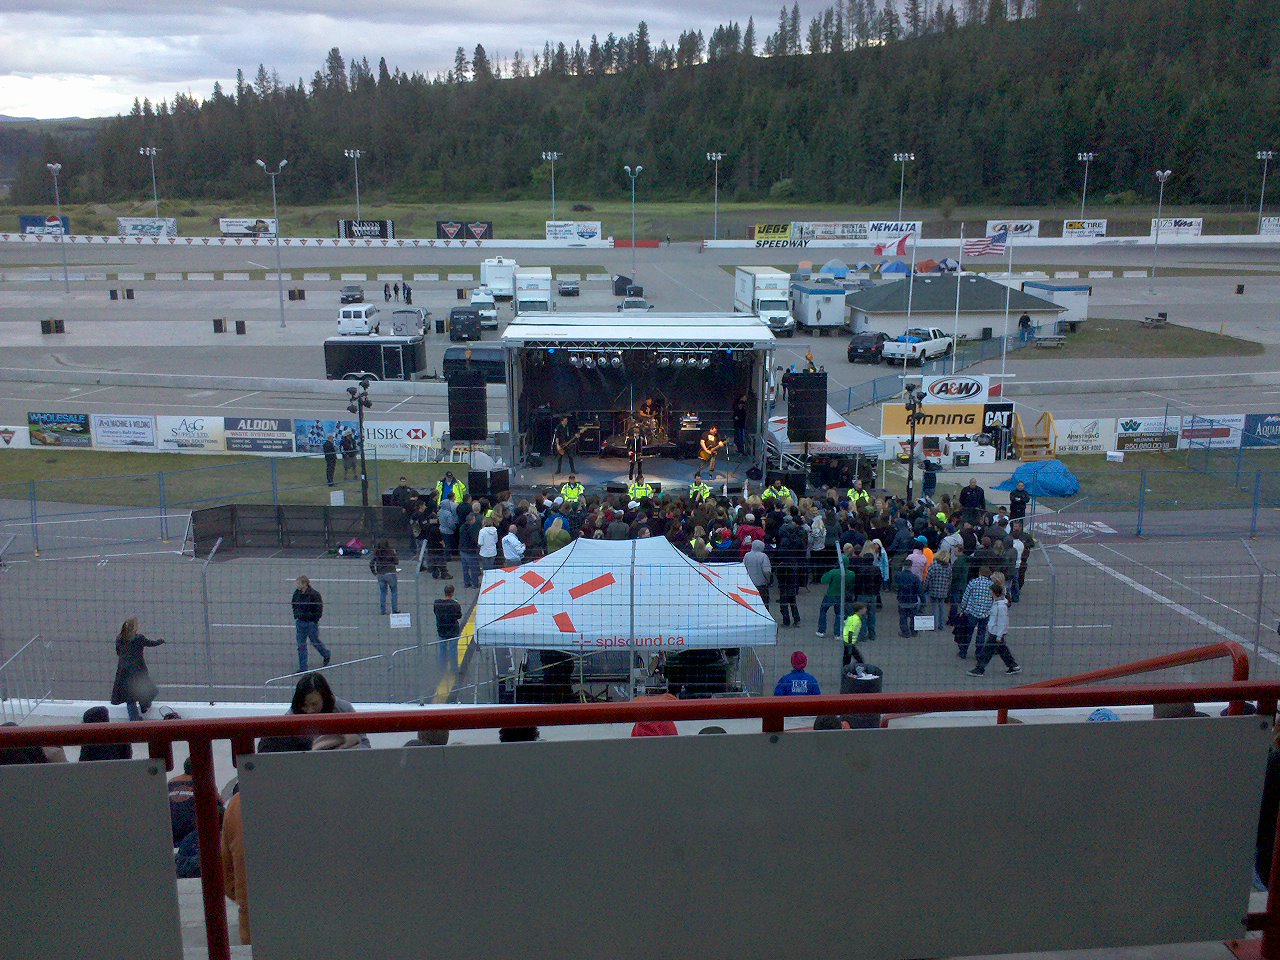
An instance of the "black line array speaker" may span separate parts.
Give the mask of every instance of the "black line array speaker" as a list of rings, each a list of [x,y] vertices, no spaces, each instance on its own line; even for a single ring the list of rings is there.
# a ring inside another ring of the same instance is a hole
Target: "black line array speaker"
[[[490,473],[486,470],[469,470],[467,483],[468,493],[472,496],[480,498],[491,498]]]
[[[788,418],[787,439],[791,442],[823,442],[826,438],[826,411],[827,373],[798,373],[793,375],[788,390]]]
[[[453,374],[448,381],[448,411],[450,436],[453,441],[472,442],[483,441],[488,437],[487,397],[483,376],[478,372],[465,371]]]

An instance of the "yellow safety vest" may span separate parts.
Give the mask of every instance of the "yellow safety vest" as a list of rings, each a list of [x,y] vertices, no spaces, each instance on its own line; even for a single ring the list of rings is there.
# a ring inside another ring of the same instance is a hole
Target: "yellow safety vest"
[[[576,503],[583,493],[584,489],[583,485],[579,483],[565,483],[561,488],[561,493],[566,503]]]
[[[711,492],[711,488],[706,483],[696,483],[690,485],[689,491],[691,499],[696,500],[703,500],[710,496]]]
[[[762,502],[768,500],[778,498],[795,500],[794,495],[790,489],[785,487],[778,490],[769,485],[761,495]]]
[[[858,490],[855,488],[850,488],[847,493],[849,499],[855,506],[860,502],[864,502],[870,504],[871,500],[870,494],[865,490]]]
[[[629,485],[628,492],[632,501],[639,501],[647,497],[652,499],[653,493],[652,487],[647,483],[642,485],[634,483]]]
[[[456,503],[461,503],[465,497],[466,491],[466,485],[461,481],[455,479],[450,499]],[[444,485],[442,479],[436,483],[437,502],[442,502],[444,498],[443,493]]]

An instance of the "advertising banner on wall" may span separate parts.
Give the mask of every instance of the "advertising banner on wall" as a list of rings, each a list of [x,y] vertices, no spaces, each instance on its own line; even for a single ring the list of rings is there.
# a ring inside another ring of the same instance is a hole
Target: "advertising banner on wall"
[[[336,445],[339,441],[341,434],[349,429],[354,433],[358,430],[358,421],[332,420],[300,420],[294,420],[294,448],[296,453],[314,454],[323,452],[323,446],[326,436],[332,436]]]
[[[909,234],[913,237],[913,241],[918,240],[922,237],[921,221],[869,221],[867,225],[867,239],[872,242],[896,241]]]
[[[988,403],[953,403],[926,405],[923,414],[916,427],[917,436],[975,435],[1001,426],[1012,428],[1015,405],[1009,401]],[[881,436],[910,436],[910,426],[907,420],[908,413],[900,402],[884,404],[882,408]]]
[[[982,432],[990,433],[996,428],[1013,429],[1014,405],[1011,401],[1002,403],[988,403],[984,405]]]
[[[224,237],[275,237],[278,227],[278,221],[271,218],[219,218],[219,230]]]
[[[1056,419],[1057,435],[1057,452],[1061,454],[1100,454],[1115,449],[1115,418],[1075,418],[1073,419]]]
[[[227,451],[267,453],[294,453],[294,425],[292,419],[263,418],[224,418],[224,438]]]
[[[1263,235],[1280,235],[1280,217],[1263,217],[1260,226],[1259,234]]]
[[[793,222],[792,227],[792,235],[798,239],[815,240],[858,241],[868,240],[868,223],[864,221],[848,221],[844,222]]]
[[[1241,440],[1241,446],[1247,448],[1270,447],[1280,447],[1280,413],[1252,413],[1246,415]]]
[[[1116,422],[1116,449],[1122,451],[1160,451],[1177,449],[1181,421],[1181,417],[1132,417],[1130,418],[1118,418]]]
[[[28,412],[29,439],[32,446],[91,447],[92,443],[88,415],[78,413]]]
[[[13,449],[25,449],[30,447],[29,428],[25,425],[0,425],[0,450]]]
[[[990,392],[990,378],[986,375],[954,375],[950,376],[927,376],[922,379],[922,389],[926,395],[925,403],[943,403],[948,404],[971,403],[984,403],[988,401]]]
[[[545,221],[546,231],[545,238],[549,241],[573,242],[601,239],[601,221]]]
[[[485,240],[493,238],[493,221],[474,221],[466,222],[459,220],[440,220],[436,222],[437,239],[458,240]]]
[[[176,218],[140,218],[118,217],[118,236],[129,237],[176,237],[178,233],[178,227]]]
[[[1212,418],[1188,417],[1183,418],[1179,434],[1178,449],[1235,449],[1241,447],[1241,432],[1245,425],[1246,415],[1220,415]]]
[[[338,239],[395,239],[394,220],[362,220],[344,219],[338,221]]]
[[[60,221],[56,215],[19,215],[19,233],[37,235],[57,235],[61,234],[70,235],[70,228],[69,217],[63,216]]]
[[[433,435],[433,428],[430,421],[365,421],[365,435],[366,450],[370,452],[376,450],[379,459],[408,460],[411,444],[418,445],[431,442]]]
[[[220,451],[225,450],[223,417],[193,415],[184,417],[172,416],[157,416],[157,428],[158,444],[161,450],[191,451]]]
[[[1150,236],[1154,237],[1158,222],[1161,236],[1202,236],[1203,218],[1165,218],[1158,220],[1152,217]]]
[[[1083,238],[1106,237],[1108,220],[1104,219],[1094,219],[1090,220],[1064,220],[1062,236],[1066,238]]]
[[[1032,220],[988,220],[986,226],[986,236],[990,236],[1003,231],[1008,230],[1013,238],[1035,238],[1040,236],[1040,219]]]
[[[100,448],[133,449],[154,449],[156,445],[155,419],[150,416],[103,414],[94,414],[91,418],[93,445]]]

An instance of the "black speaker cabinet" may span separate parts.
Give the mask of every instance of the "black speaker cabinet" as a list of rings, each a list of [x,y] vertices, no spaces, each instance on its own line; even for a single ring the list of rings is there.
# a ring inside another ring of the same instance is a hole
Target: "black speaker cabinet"
[[[457,372],[448,379],[448,403],[449,431],[452,440],[466,442],[484,441],[488,435],[487,398],[483,377],[479,372]]]
[[[492,496],[496,497],[511,490],[511,474],[510,469],[505,468],[490,471],[489,480],[489,484]]]
[[[823,373],[800,373],[793,375],[788,391],[788,424],[787,437],[790,442],[823,442],[826,438],[826,410],[827,374]]]
[[[491,498],[490,475],[488,471],[480,470],[469,470],[467,484],[469,495],[481,498]]]

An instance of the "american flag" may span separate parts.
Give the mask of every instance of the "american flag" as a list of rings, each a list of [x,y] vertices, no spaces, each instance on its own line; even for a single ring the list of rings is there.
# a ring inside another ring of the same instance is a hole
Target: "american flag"
[[[1005,253],[1008,237],[1008,230],[1002,230],[989,237],[964,241],[962,253],[966,256],[980,256]]]

